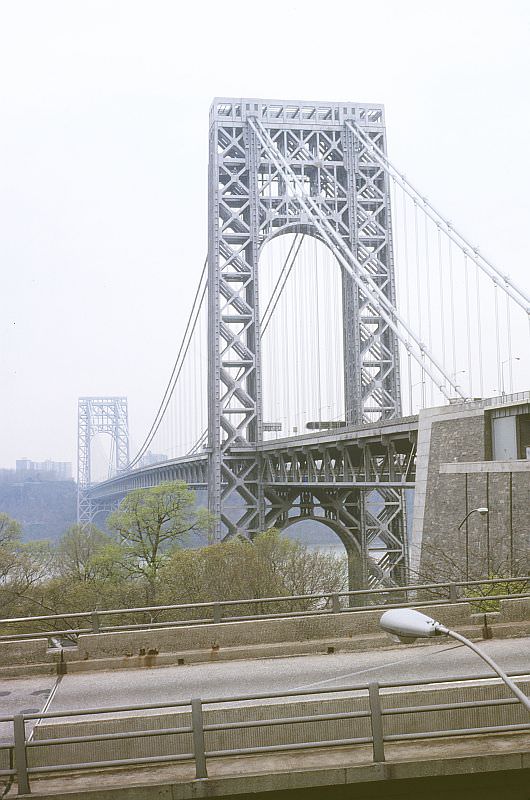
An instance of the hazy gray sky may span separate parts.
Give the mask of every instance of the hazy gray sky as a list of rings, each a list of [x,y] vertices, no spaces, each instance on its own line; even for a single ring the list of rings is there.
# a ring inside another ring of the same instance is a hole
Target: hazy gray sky
[[[0,467],[13,466],[17,457],[76,461],[77,396],[124,393],[129,399],[132,438],[138,444],[143,438],[165,386],[206,249],[208,110],[213,96],[370,101],[385,102],[390,154],[404,172],[497,263],[523,285],[529,285],[530,5],[524,0],[435,2],[339,0],[333,4],[309,1],[208,3],[203,0],[188,4],[158,0],[0,0],[0,377]]]

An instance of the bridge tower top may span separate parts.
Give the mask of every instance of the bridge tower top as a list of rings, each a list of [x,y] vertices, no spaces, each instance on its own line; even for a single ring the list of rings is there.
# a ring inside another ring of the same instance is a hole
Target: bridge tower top
[[[93,521],[93,511],[90,499],[89,490],[92,480],[91,442],[93,436],[99,433],[105,433],[110,435],[112,441],[111,458],[112,463],[111,468],[114,474],[126,469],[130,460],[129,449],[128,406],[126,397],[80,397],[78,401],[78,483],[77,516],[78,524],[87,525]]]
[[[287,101],[251,98],[214,98],[210,110],[210,125],[216,122],[222,124],[233,122],[245,122],[250,117],[255,118],[266,124],[280,124],[290,126],[297,126],[321,128],[335,125],[340,127],[347,120],[356,122],[361,125],[384,126],[384,108],[382,104],[369,103],[305,101]]]

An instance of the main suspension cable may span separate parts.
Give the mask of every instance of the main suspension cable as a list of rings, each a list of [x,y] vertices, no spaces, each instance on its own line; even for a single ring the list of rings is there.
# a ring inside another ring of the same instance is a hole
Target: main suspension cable
[[[424,368],[431,379],[437,383],[442,394],[449,397],[443,381],[439,382],[439,378],[434,374],[433,369],[439,373],[462,399],[466,399],[434,356],[417,337],[405,320],[399,315],[389,299],[375,282],[370,274],[347,247],[311,196],[307,194],[299,179],[261,124],[253,118],[249,118],[249,122],[265,150],[269,152],[276,165],[293,183],[298,189],[298,202],[313,219],[319,230],[324,241],[331,247],[342,266],[355,282],[374,304],[380,315],[421,365],[423,357],[414,349],[414,345],[429,358],[429,366],[425,365]]]
[[[194,298],[192,306],[174,365],[163,396],[150,429],[136,456],[128,465],[128,469],[134,468],[138,463],[147,450],[158,430],[172,396],[191,342],[191,338],[194,332],[201,307],[207,288],[207,283],[204,279],[206,274],[207,261],[206,257]]]
[[[277,281],[272,292],[268,303],[263,315],[260,334],[260,338],[262,337],[270,323],[273,314],[279,301],[288,278],[291,272],[304,239],[303,233],[298,241],[299,234],[296,234],[288,253]],[[295,249],[294,255],[289,263],[293,249]]]
[[[373,154],[375,159],[379,162],[386,172],[394,177],[408,195],[421,204],[425,213],[437,224],[442,223],[444,233],[462,249],[467,248],[469,257],[491,278],[497,282],[501,280],[504,284],[503,288],[512,298],[515,302],[523,308],[530,317],[530,298],[522,288],[487,259],[459,232],[454,227],[411,183],[404,175],[400,173],[387,156],[372,139],[368,136],[353,122],[347,121],[346,125]]]

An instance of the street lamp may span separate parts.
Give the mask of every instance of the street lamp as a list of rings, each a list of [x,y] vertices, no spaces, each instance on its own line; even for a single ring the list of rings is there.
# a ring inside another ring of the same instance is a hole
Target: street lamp
[[[501,395],[504,396],[505,394],[504,371],[504,365],[510,363],[514,360],[520,361],[520,357],[513,356],[501,362]],[[511,377],[512,375],[510,366],[510,384],[511,382]],[[510,391],[514,390],[511,386]]]
[[[530,712],[530,700],[489,656],[470,640],[420,612],[409,608],[390,609],[381,616],[380,625],[384,631],[398,637],[403,643],[411,643],[417,638],[427,638],[442,635],[447,635],[472,649],[478,655],[494,670],[526,709]]]
[[[474,513],[476,512],[483,516],[487,515],[489,511],[488,507],[479,507],[468,512],[458,527],[459,531],[466,522],[465,537],[466,569],[466,582],[469,581],[469,534],[467,522],[468,518]],[[488,568],[488,576],[489,574],[489,540],[488,542],[487,552]],[[466,484],[466,506],[467,504],[467,482]]]

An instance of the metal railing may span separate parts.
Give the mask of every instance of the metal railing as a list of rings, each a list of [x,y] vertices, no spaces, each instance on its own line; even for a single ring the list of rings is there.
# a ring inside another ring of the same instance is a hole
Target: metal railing
[[[330,593],[326,592],[310,594],[156,606],[86,611],[27,617],[0,619],[0,631],[7,626],[32,626],[32,632],[0,633],[0,642],[26,639],[64,637],[76,638],[82,634],[153,629],[157,628],[298,617],[383,609],[408,605],[416,607],[439,605],[449,602],[479,604],[489,601],[530,598],[530,576],[420,584],[380,589],[368,589]],[[508,586],[517,584],[517,592],[507,592],[503,594],[466,595],[464,590],[495,585]],[[149,615],[150,619],[129,624],[105,625],[101,621],[112,616]],[[235,614],[229,612],[248,605],[258,609],[276,604],[286,609],[270,612]],[[78,627],[62,627],[42,628],[42,622],[64,623],[68,620],[83,620],[89,623]],[[160,621],[155,618],[168,611],[184,612],[182,617]],[[296,604],[306,606],[298,610],[290,610]],[[427,599],[424,593],[431,593]]]
[[[57,773],[68,774],[74,771],[181,762],[194,763],[196,779],[206,779],[208,775],[208,759],[370,744],[372,753],[369,763],[385,762],[385,744],[437,738],[451,739],[471,735],[530,731],[530,722],[475,726],[410,732],[406,730],[395,733],[385,732],[385,718],[400,715],[413,715],[502,706],[519,706],[516,698],[512,697],[433,704],[399,706],[399,691],[411,687],[421,687],[436,683],[450,684],[493,680],[489,674],[443,677],[436,680],[415,680],[382,683],[374,682],[318,689],[298,689],[286,692],[260,693],[227,697],[195,698],[185,701],[81,709],[39,713],[24,713],[13,716],[0,716],[0,723],[13,723],[13,742],[0,748],[10,751],[11,761],[14,750],[14,767],[0,770],[0,776],[16,779],[19,795],[31,793],[30,777]],[[36,720],[81,717],[128,712],[149,712],[158,709],[191,709],[191,724],[162,728],[37,739],[26,737],[26,722]],[[35,747],[53,748],[57,746],[183,735],[190,735],[191,746],[189,751],[140,757],[59,763],[31,766],[28,755]],[[203,706],[261,701],[261,708],[281,699],[318,697],[366,692],[369,706],[364,710],[306,714],[290,716],[209,723],[204,722]],[[206,742],[209,733],[288,725],[292,726],[318,722],[369,719],[369,734],[332,739],[305,739],[295,742],[239,747],[208,748]],[[396,694],[390,695],[392,706],[387,708],[381,702],[380,689],[397,689]]]

